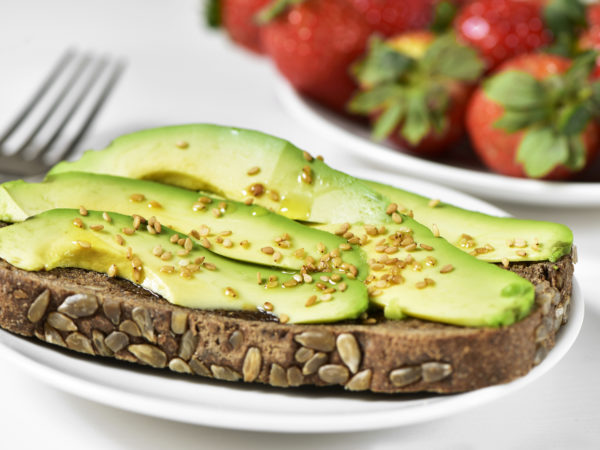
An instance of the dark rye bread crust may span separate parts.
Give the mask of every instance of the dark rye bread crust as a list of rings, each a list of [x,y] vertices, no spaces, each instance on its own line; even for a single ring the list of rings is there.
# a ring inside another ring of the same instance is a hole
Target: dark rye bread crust
[[[415,319],[396,321],[379,320],[376,324],[352,323],[321,325],[286,325],[255,313],[235,313],[193,310],[175,306],[125,280],[112,279],[102,274],[76,269],[57,269],[47,272],[25,272],[0,259],[0,326],[6,330],[86,353],[225,380],[256,382],[282,387],[305,385],[342,385],[349,390],[368,390],[385,393],[420,392],[455,393],[507,382],[524,375],[544,358],[554,344],[555,333],[567,320],[572,286],[573,264],[570,255],[555,263],[544,262],[512,264],[510,269],[536,284],[536,305],[528,317],[511,326],[498,328],[464,328]]]

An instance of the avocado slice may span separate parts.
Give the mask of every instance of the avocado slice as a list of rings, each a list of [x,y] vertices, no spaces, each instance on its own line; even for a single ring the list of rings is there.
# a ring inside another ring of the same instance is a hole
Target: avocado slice
[[[127,215],[154,216],[163,224],[180,233],[191,234],[194,239],[215,253],[237,260],[287,269],[299,270],[312,259],[318,262],[326,248],[329,252],[337,247],[341,263],[353,265],[358,269],[358,278],[365,279],[368,269],[361,251],[358,247],[348,245],[346,240],[341,237],[310,228],[260,207],[198,194],[188,190],[153,182],[99,174],[75,172],[68,172],[49,176],[41,183],[28,183],[21,180],[8,182],[0,185],[0,219],[9,222],[19,222],[44,211],[57,208],[78,208],[83,205],[86,209],[115,212]]]
[[[556,260],[571,251],[572,233],[566,226],[547,222],[495,217],[441,203],[432,208],[425,197],[378,183],[360,180],[332,169],[288,142],[259,132],[213,125],[197,124],[145,130],[118,138],[104,151],[89,151],[77,162],[63,162],[51,169],[51,174],[73,171],[106,173],[136,178],[145,178],[194,189],[204,189],[234,200],[242,201],[250,198],[255,202],[291,219],[320,223],[385,223],[390,219],[383,213],[390,203],[400,204],[408,211],[412,210],[416,219],[433,229],[438,229],[440,234],[456,246],[484,261],[495,262]]]
[[[189,189],[209,191],[232,200],[241,201],[251,199],[256,203],[291,219],[322,223],[356,222],[366,217],[383,219],[381,209],[381,197],[356,179],[329,167],[320,160],[299,149],[289,142],[257,131],[206,124],[194,124],[150,129],[116,138],[104,151],[87,151],[77,162],[61,162],[51,170],[50,174],[77,171],[102,173],[157,181]]]
[[[390,319],[400,319],[406,316],[470,327],[509,325],[528,315],[534,303],[534,286],[528,281],[511,272],[477,259],[466,253],[459,251],[445,239],[436,236],[425,226],[408,217],[403,217],[402,223],[389,223],[384,225],[345,224],[342,229],[335,225],[318,225],[320,229],[335,232],[345,231],[361,238],[362,249],[366,252],[371,271],[366,280],[371,302],[383,307],[385,316]]]
[[[131,217],[114,213],[109,214],[109,222],[100,211],[81,211],[70,209],[52,209],[21,222],[0,229],[0,257],[19,268],[31,271],[48,270],[58,267],[73,267],[96,271],[128,279],[161,296],[174,304],[191,308],[234,310],[265,310],[277,316],[281,322],[300,323],[332,322],[357,318],[368,306],[366,287],[362,282],[339,275],[323,273],[318,274],[328,279],[326,292],[316,283],[297,272],[284,272],[231,260],[210,252],[188,239],[182,246],[170,240],[177,233],[163,226],[159,232],[154,234],[144,229],[133,230]]]
[[[398,205],[400,210],[405,213],[412,211],[414,219],[439,233],[444,238],[457,247],[484,261],[495,262],[520,261],[542,261],[547,260],[554,262],[571,251],[573,239],[572,231],[565,225],[549,222],[490,216],[479,212],[463,209],[450,204],[440,202],[397,188],[371,181],[362,180],[366,185]]]

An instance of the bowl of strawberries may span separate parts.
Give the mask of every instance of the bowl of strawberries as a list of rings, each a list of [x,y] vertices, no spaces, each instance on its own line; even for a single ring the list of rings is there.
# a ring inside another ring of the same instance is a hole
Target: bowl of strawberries
[[[600,4],[570,0],[426,0],[412,1],[380,0],[212,0],[212,11],[219,11],[220,24],[234,42],[271,60],[281,77],[277,92],[293,115],[350,151],[385,168],[429,178],[488,197],[522,202],[573,205],[600,205],[600,47]]]

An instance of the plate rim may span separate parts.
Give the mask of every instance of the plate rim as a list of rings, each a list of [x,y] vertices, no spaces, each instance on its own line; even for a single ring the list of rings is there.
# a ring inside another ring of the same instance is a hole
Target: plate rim
[[[44,363],[43,358],[34,359],[35,355],[47,356],[54,359],[68,358],[73,361],[81,357],[76,354],[65,354],[35,341],[25,340],[0,328],[0,355],[39,380],[58,389],[98,403],[141,414],[191,424],[249,431],[292,433],[304,432],[325,433],[374,430],[426,422],[475,407],[512,393],[534,381],[546,373],[562,359],[575,342],[582,325],[584,313],[584,301],[579,284],[574,277],[570,320],[559,332],[555,346],[543,361],[524,376],[505,384],[488,387],[473,391],[445,396],[432,396],[432,400],[419,400],[422,404],[411,407],[352,412],[336,418],[330,413],[301,414],[253,412],[251,419],[243,412],[220,409],[212,411],[211,404],[183,403],[174,396],[170,399],[159,395],[149,397],[138,390],[128,391],[126,386],[114,386],[108,382],[99,385],[93,378],[85,379]],[[397,175],[369,169],[356,169],[348,171],[363,178],[371,178],[377,175],[377,179],[393,184],[412,182],[418,183],[419,189],[424,187],[464,197],[478,205],[480,210],[493,214],[507,213],[491,204],[447,187],[401,175]],[[134,377],[145,377],[140,367],[133,365],[127,368],[102,365],[107,370],[115,370],[115,376],[122,370]],[[285,396],[286,391],[257,385],[257,389],[276,398],[281,395]],[[6,343],[7,337],[15,339],[19,348],[31,349],[30,353],[24,354]],[[96,359],[74,361],[83,363],[81,370],[85,371],[88,362],[93,366],[102,363]],[[167,375],[158,371],[150,375],[158,377],[156,382],[169,382]],[[230,395],[236,395],[235,385],[222,384]],[[212,390],[214,386],[210,383],[202,383],[200,389]],[[386,402],[395,401],[388,396],[384,396]],[[360,400],[347,395],[351,402]],[[397,183],[390,183],[392,177]],[[324,398],[317,396],[317,401]]]
[[[570,207],[593,206],[600,205],[600,182],[547,181],[510,177],[498,174],[482,172],[471,169],[451,166],[399,152],[366,139],[338,126],[324,118],[319,109],[323,109],[326,114],[333,114],[297,93],[289,83],[280,76],[275,79],[275,89],[280,101],[293,117],[332,143],[342,146],[362,160],[377,164],[378,170],[412,176],[419,175],[426,175],[436,182],[447,186],[451,185],[467,191],[472,194],[490,199],[520,204],[531,204]],[[412,172],[407,172],[406,166],[411,166]]]

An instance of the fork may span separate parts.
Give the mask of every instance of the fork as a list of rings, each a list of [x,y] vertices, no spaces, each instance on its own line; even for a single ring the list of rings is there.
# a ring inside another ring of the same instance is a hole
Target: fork
[[[114,88],[124,69],[124,61],[110,61],[107,57],[99,57],[89,54],[81,54],[69,48],[59,59],[30,99],[0,137],[0,179],[4,173],[13,178],[20,176],[33,176],[43,174],[55,163],[70,156],[86,133]],[[69,123],[72,123],[85,103],[90,103],[79,115],[80,121],[68,143],[59,146],[55,145]],[[7,153],[6,143],[19,134],[22,129],[26,132],[25,138],[19,142],[16,151]],[[28,121],[33,123],[29,132]],[[36,142],[43,139],[42,143]],[[40,117],[36,118],[36,112]],[[47,137],[41,136],[45,133]]]

